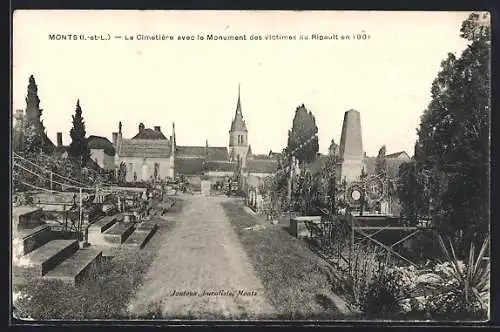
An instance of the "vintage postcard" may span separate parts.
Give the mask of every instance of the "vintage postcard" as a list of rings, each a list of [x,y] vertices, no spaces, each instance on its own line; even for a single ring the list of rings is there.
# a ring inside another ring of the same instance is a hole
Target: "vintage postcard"
[[[280,11],[206,11],[16,10],[13,15],[12,56],[12,265],[12,319],[27,321],[138,320],[253,321],[488,321],[490,312],[490,16],[488,12]]]

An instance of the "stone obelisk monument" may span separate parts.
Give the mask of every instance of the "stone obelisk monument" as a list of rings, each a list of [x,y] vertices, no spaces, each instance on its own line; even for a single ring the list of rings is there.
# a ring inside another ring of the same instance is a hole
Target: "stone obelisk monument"
[[[342,182],[344,179],[348,183],[359,179],[362,171],[364,154],[363,149],[360,116],[359,112],[351,109],[351,110],[345,112],[342,129],[339,151],[339,159],[338,170],[340,174],[339,178]]]

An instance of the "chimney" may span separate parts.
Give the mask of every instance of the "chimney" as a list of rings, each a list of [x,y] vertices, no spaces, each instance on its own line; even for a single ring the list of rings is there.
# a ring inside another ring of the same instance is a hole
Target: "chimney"
[[[116,147],[118,139],[118,134],[117,132],[113,132],[112,135],[112,143],[114,147]]]
[[[161,131],[160,128],[162,127],[158,126],[155,126],[154,129],[155,131],[160,132]]]
[[[142,123],[140,123],[138,129],[139,129],[139,133],[141,133],[145,128],[144,124]]]
[[[63,145],[62,140],[62,134],[61,132],[57,132],[57,147],[61,147]]]

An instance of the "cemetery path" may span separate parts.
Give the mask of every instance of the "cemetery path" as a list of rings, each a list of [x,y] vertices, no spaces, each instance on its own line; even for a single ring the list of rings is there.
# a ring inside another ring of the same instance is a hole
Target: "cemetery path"
[[[132,315],[143,316],[161,309],[163,317],[168,319],[183,318],[191,319],[252,318],[261,315],[267,316],[273,313],[274,309],[265,298],[264,289],[251,264],[221,205],[230,198],[192,196],[187,198],[182,210],[176,217],[176,226],[169,232],[165,233],[164,238],[159,240],[163,243],[143,281],[129,305],[129,310]]]

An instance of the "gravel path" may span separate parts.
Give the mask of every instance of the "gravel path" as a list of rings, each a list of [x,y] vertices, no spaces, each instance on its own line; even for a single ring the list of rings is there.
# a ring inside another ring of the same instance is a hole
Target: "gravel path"
[[[202,319],[237,319],[254,318],[271,315],[275,311],[265,298],[263,287],[248,259],[220,204],[228,198],[188,196],[182,210],[176,217],[176,225],[173,230],[164,234],[163,243],[144,280],[129,305],[129,311],[134,315],[143,315],[160,307],[164,317],[171,319],[179,318]]]

